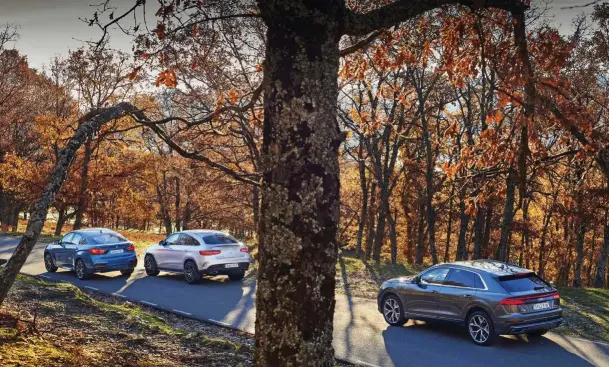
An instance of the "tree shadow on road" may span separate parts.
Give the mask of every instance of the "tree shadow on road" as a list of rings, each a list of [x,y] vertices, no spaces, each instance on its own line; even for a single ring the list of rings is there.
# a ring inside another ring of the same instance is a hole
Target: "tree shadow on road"
[[[462,327],[452,324],[415,322],[410,321],[405,327],[387,327],[382,333],[387,353],[396,367],[437,366],[465,367],[482,366],[512,366],[516,365],[537,366],[567,367],[592,366],[584,352],[577,350],[582,357],[569,351],[562,346],[547,338],[531,339],[512,337],[501,337],[492,347],[480,347],[473,344]]]

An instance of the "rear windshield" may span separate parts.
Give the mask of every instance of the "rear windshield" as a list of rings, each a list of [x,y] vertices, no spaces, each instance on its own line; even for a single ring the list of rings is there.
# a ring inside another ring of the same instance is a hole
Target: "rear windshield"
[[[214,245],[233,244],[237,244],[238,242],[237,240],[232,237],[228,235],[220,234],[212,234],[214,235],[209,235],[202,237],[205,243],[208,244]]]
[[[546,289],[550,289],[552,287],[542,279],[533,273],[523,275],[514,275],[499,277],[500,284],[502,285],[505,290],[511,293],[520,292],[533,291]]]
[[[90,244],[111,244],[115,243],[124,242],[128,240],[119,234],[115,233],[104,233],[102,234],[95,235],[87,237],[87,243]]]

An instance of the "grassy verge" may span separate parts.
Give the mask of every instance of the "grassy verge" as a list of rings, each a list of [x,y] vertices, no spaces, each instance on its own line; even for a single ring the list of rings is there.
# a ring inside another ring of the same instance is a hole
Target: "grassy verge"
[[[609,342],[609,290],[605,289],[581,288],[562,288],[559,290],[563,309],[563,313],[565,324],[558,328],[555,332],[565,335],[575,336],[592,340]]]
[[[338,259],[336,279],[337,283],[336,288],[337,292],[357,297],[369,298],[376,299],[379,287],[385,280],[397,277],[415,275],[426,267],[404,264],[388,264],[362,261],[354,256],[354,252],[343,251]]]
[[[45,282],[32,277],[20,276],[14,285],[7,301],[0,311],[0,366],[125,366],[135,367],[154,366],[248,366],[252,364],[253,342],[251,338],[240,333],[203,324],[141,307],[128,302],[114,300],[100,295],[92,297],[71,284]]]
[[[198,366],[223,367],[253,366],[254,339],[249,334],[205,323],[131,303],[118,298],[97,293],[87,293],[71,284],[48,282],[33,277],[20,275],[13,286],[6,301],[0,310],[0,366],[7,367],[27,366],[48,367],[90,367],[121,366],[132,367]],[[335,366],[351,366],[338,361]]]

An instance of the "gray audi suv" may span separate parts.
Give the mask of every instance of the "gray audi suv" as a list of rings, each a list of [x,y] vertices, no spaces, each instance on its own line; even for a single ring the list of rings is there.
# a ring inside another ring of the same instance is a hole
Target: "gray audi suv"
[[[456,322],[464,325],[474,343],[483,346],[491,346],[498,336],[508,334],[514,335],[523,334],[533,337],[541,336],[551,329],[559,326],[563,322],[559,295],[556,289],[533,272],[516,266],[493,260],[473,260],[436,265],[413,277],[406,277],[389,280],[383,283],[378,295],[378,307],[388,324],[395,326],[404,325],[409,319],[424,320],[438,320]]]

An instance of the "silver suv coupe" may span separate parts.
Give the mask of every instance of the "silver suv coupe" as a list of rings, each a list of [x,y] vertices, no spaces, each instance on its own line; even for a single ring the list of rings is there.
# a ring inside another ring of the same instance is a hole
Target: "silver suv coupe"
[[[203,275],[227,275],[232,280],[237,281],[242,280],[250,264],[250,257],[248,249],[245,245],[226,233],[210,230],[188,230],[172,234],[164,240],[148,248],[145,253],[144,264],[147,275],[152,276],[158,275],[160,271],[183,273],[186,281],[190,284],[195,284],[199,282]]]
[[[497,261],[489,260],[475,260],[435,265],[414,277],[389,280],[382,284],[378,297],[378,308],[389,325],[404,325],[408,319],[427,320],[442,320],[460,323],[465,326],[473,342],[478,345],[485,346],[491,345],[500,334],[525,334],[536,337],[544,334],[549,330],[557,327],[563,322],[559,294],[551,285],[529,270]]]

